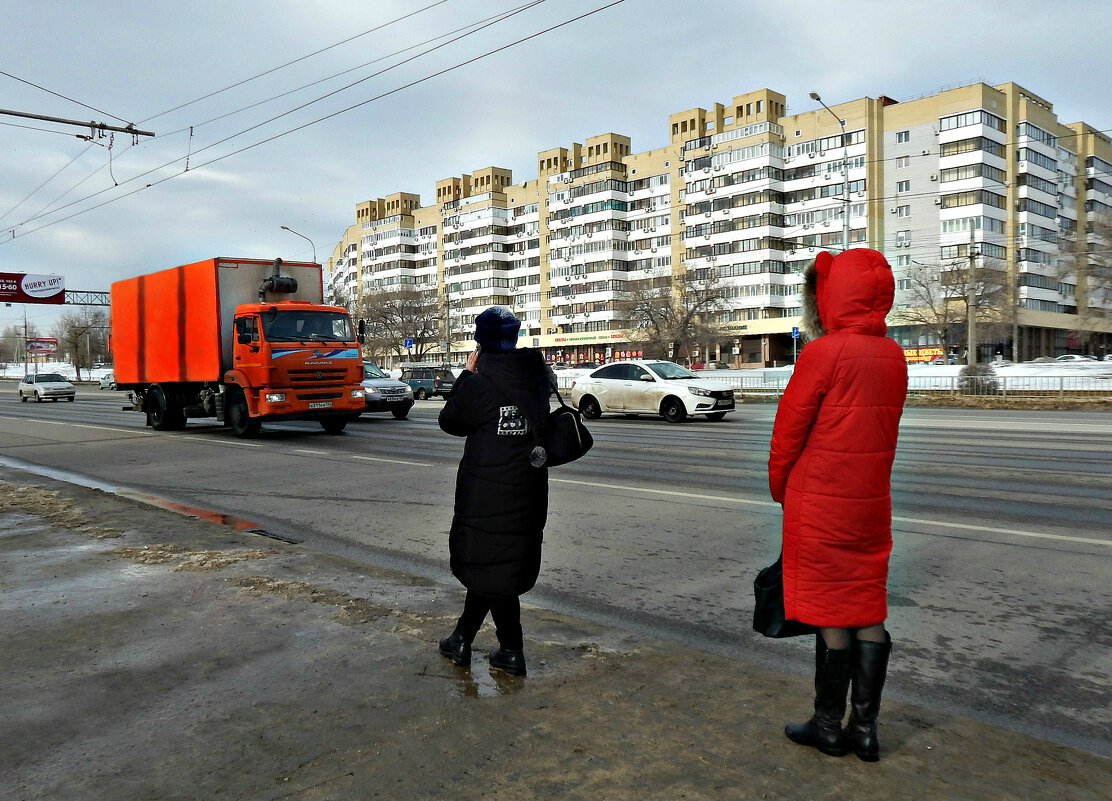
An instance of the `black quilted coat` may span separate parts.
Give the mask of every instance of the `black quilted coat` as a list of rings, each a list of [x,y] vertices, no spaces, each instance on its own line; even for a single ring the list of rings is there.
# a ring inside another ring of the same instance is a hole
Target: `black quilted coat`
[[[530,466],[529,455],[535,443],[530,420],[541,420],[548,411],[551,388],[548,369],[539,350],[519,349],[503,352],[481,352],[475,373],[465,371],[458,377],[439,417],[440,428],[446,433],[467,438],[457,475],[454,514],[449,540],[452,573],[470,590],[489,596],[508,597],[520,595],[532,589],[539,574],[543,533],[547,517],[548,495],[547,469]]]

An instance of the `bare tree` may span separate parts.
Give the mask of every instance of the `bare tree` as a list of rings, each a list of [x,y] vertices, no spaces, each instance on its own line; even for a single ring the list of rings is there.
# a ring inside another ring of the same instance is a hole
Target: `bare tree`
[[[643,342],[646,355],[661,357],[689,357],[698,343],[720,338],[721,332],[714,327],[714,313],[725,305],[727,296],[725,287],[717,273],[711,269],[690,271],[687,275],[658,274],[644,279],[629,281],[618,295],[615,306],[618,321],[628,330],[630,340]]]
[[[78,380],[81,380],[81,370],[91,368],[93,364],[93,353],[107,353],[106,341],[108,315],[104,307],[80,306],[61,315],[52,329],[52,335],[57,338],[62,355],[74,365]]]
[[[1060,234],[1061,253],[1059,279],[1076,285],[1077,311],[1079,322],[1078,336],[1086,345],[1085,350],[1090,351],[1093,340],[1101,336],[1095,329],[1094,320],[1112,317],[1112,214],[1099,212],[1092,215],[1086,223],[1084,231],[1072,235]]]
[[[895,324],[921,327],[940,342],[945,352],[952,345],[965,344],[969,314],[969,300],[971,292],[975,300],[975,317],[979,330],[1000,333],[1000,328],[1011,321],[1012,310],[1006,270],[999,260],[990,260],[974,269],[972,287],[970,283],[970,271],[967,263],[937,264],[916,262],[903,274],[909,285],[903,292],[902,301],[890,317]]]
[[[420,360],[428,350],[439,342],[441,327],[437,297],[434,292],[424,292],[414,287],[366,294],[361,305],[362,316],[366,325],[366,339],[365,346],[371,353],[394,354],[400,355],[405,351],[404,340],[413,339],[413,357]]]

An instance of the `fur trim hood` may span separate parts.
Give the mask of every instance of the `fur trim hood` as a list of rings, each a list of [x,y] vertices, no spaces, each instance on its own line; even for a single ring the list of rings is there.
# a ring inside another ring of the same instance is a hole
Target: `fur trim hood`
[[[891,269],[883,255],[877,251],[863,248],[855,248],[834,256],[827,252],[820,252],[812,263],[805,269],[801,303],[802,311],[801,328],[808,339],[815,339],[827,333],[853,328],[864,334],[883,336],[886,332],[885,317],[891,309],[894,296],[894,280]]]

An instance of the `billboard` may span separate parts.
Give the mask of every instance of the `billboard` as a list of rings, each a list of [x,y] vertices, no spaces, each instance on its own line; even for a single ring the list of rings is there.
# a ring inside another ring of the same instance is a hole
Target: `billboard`
[[[41,275],[6,273],[0,273],[0,301],[7,302],[51,304],[64,304],[65,284],[64,276],[56,275]]]
[[[58,340],[55,338],[39,337],[41,338],[28,338],[26,341],[26,352],[31,355],[52,354],[58,352]]]

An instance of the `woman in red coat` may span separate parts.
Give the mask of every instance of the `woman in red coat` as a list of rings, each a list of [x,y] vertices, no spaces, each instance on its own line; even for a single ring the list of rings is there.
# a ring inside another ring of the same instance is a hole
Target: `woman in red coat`
[[[805,272],[802,326],[811,340],[801,352],[777,411],[770,448],[769,479],[772,498],[783,505],[783,574],[785,617],[816,626],[816,712],[808,722],[786,726],[787,737],[836,757],[853,750],[862,760],[875,761],[880,756],[875,725],[892,641],[885,629],[888,562],[891,546],[890,476],[907,384],[906,360],[898,343],[886,337],[885,317],[893,304],[894,282],[891,268],[879,251],[854,248],[835,256],[822,252]],[[844,731],[841,724],[851,683],[851,715]]]

